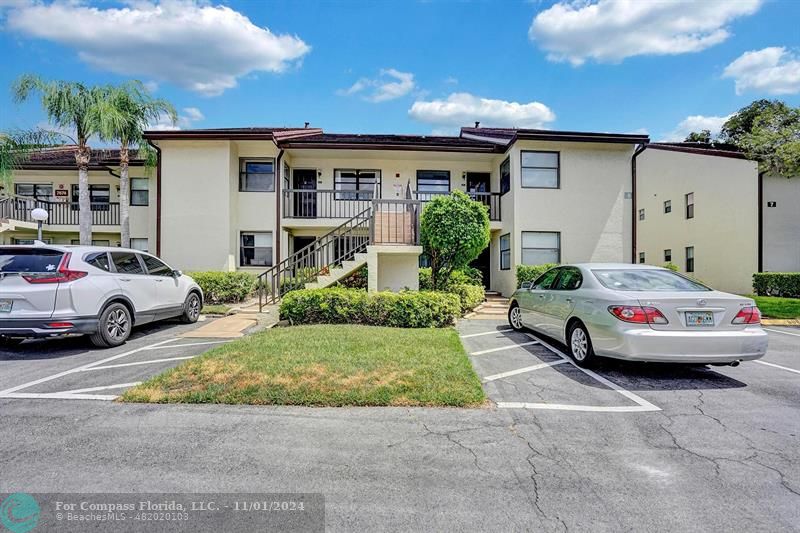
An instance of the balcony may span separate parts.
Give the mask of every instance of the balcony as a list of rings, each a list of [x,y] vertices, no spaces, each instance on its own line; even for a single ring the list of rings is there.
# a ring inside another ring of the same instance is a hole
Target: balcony
[[[372,191],[354,191],[323,189],[283,189],[283,199],[282,214],[283,218],[302,219],[347,219],[355,216],[370,207],[372,199]],[[469,192],[468,195],[473,199],[486,205],[489,209],[489,216],[491,221],[501,221],[501,194],[494,192]],[[450,193],[437,193],[415,192],[415,196],[423,205],[437,195]]]
[[[467,194],[474,200],[484,204],[489,208],[489,217],[491,221],[501,221],[501,193],[495,192],[468,192]],[[435,197],[442,194],[450,194],[448,193],[440,193],[416,192],[415,194],[417,199],[421,201],[423,204],[431,200]]]
[[[282,216],[286,218],[309,219],[347,219],[352,218],[371,206],[373,191],[353,191],[318,189],[284,189],[283,194],[283,203]]]
[[[38,208],[46,210],[49,216],[45,224],[49,226],[56,226],[79,225],[79,207],[77,202],[54,202],[16,196],[18,197],[8,197],[0,199],[0,219],[14,220],[31,223],[37,223],[31,216],[31,210]],[[96,202],[91,204],[92,220],[92,225],[104,225],[111,226],[120,224],[119,203]]]

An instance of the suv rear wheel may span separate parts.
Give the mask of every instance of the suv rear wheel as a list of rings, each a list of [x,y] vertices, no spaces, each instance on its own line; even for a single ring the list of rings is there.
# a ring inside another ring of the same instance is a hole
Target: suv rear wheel
[[[98,331],[90,336],[90,340],[94,345],[102,348],[119,346],[125,342],[130,335],[132,324],[130,313],[125,305],[118,303],[113,303],[107,306],[101,314],[98,323]]]

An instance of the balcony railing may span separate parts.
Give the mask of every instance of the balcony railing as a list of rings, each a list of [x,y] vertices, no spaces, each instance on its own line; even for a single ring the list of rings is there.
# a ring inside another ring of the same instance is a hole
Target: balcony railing
[[[304,218],[308,219],[321,218],[335,218],[348,219],[357,215],[370,207],[374,192],[365,190],[359,191],[335,190],[316,189],[312,190],[306,189],[284,189],[283,194],[283,218]]]
[[[48,218],[45,222],[46,225],[79,225],[79,202],[55,202],[14,196],[0,199],[0,218],[17,220],[34,223],[31,213],[36,207],[48,211]],[[101,202],[91,202],[92,225],[120,225],[119,203]]]
[[[501,194],[497,192],[468,192],[467,194],[474,200],[482,203],[489,208],[489,217],[491,221],[501,221]],[[416,198],[422,202],[425,203],[431,200],[435,197],[442,194],[450,194],[446,192],[439,193],[433,192],[416,192]]]

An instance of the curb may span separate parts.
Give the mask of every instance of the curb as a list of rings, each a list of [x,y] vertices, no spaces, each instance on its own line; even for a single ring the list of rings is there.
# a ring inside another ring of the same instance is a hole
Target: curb
[[[800,319],[778,319],[762,318],[761,323],[767,326],[800,326]]]

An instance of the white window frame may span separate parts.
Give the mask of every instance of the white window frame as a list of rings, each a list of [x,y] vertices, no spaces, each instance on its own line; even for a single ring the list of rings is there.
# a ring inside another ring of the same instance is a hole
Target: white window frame
[[[561,255],[562,243],[561,232],[555,231],[522,231],[521,234],[520,245],[521,249],[520,264],[529,265],[543,264],[552,262],[557,264],[561,264]],[[555,235],[557,238],[557,248],[524,247],[526,234],[540,234]],[[524,259],[526,250],[542,250],[556,252],[556,261],[546,261],[543,263],[526,263]]]

